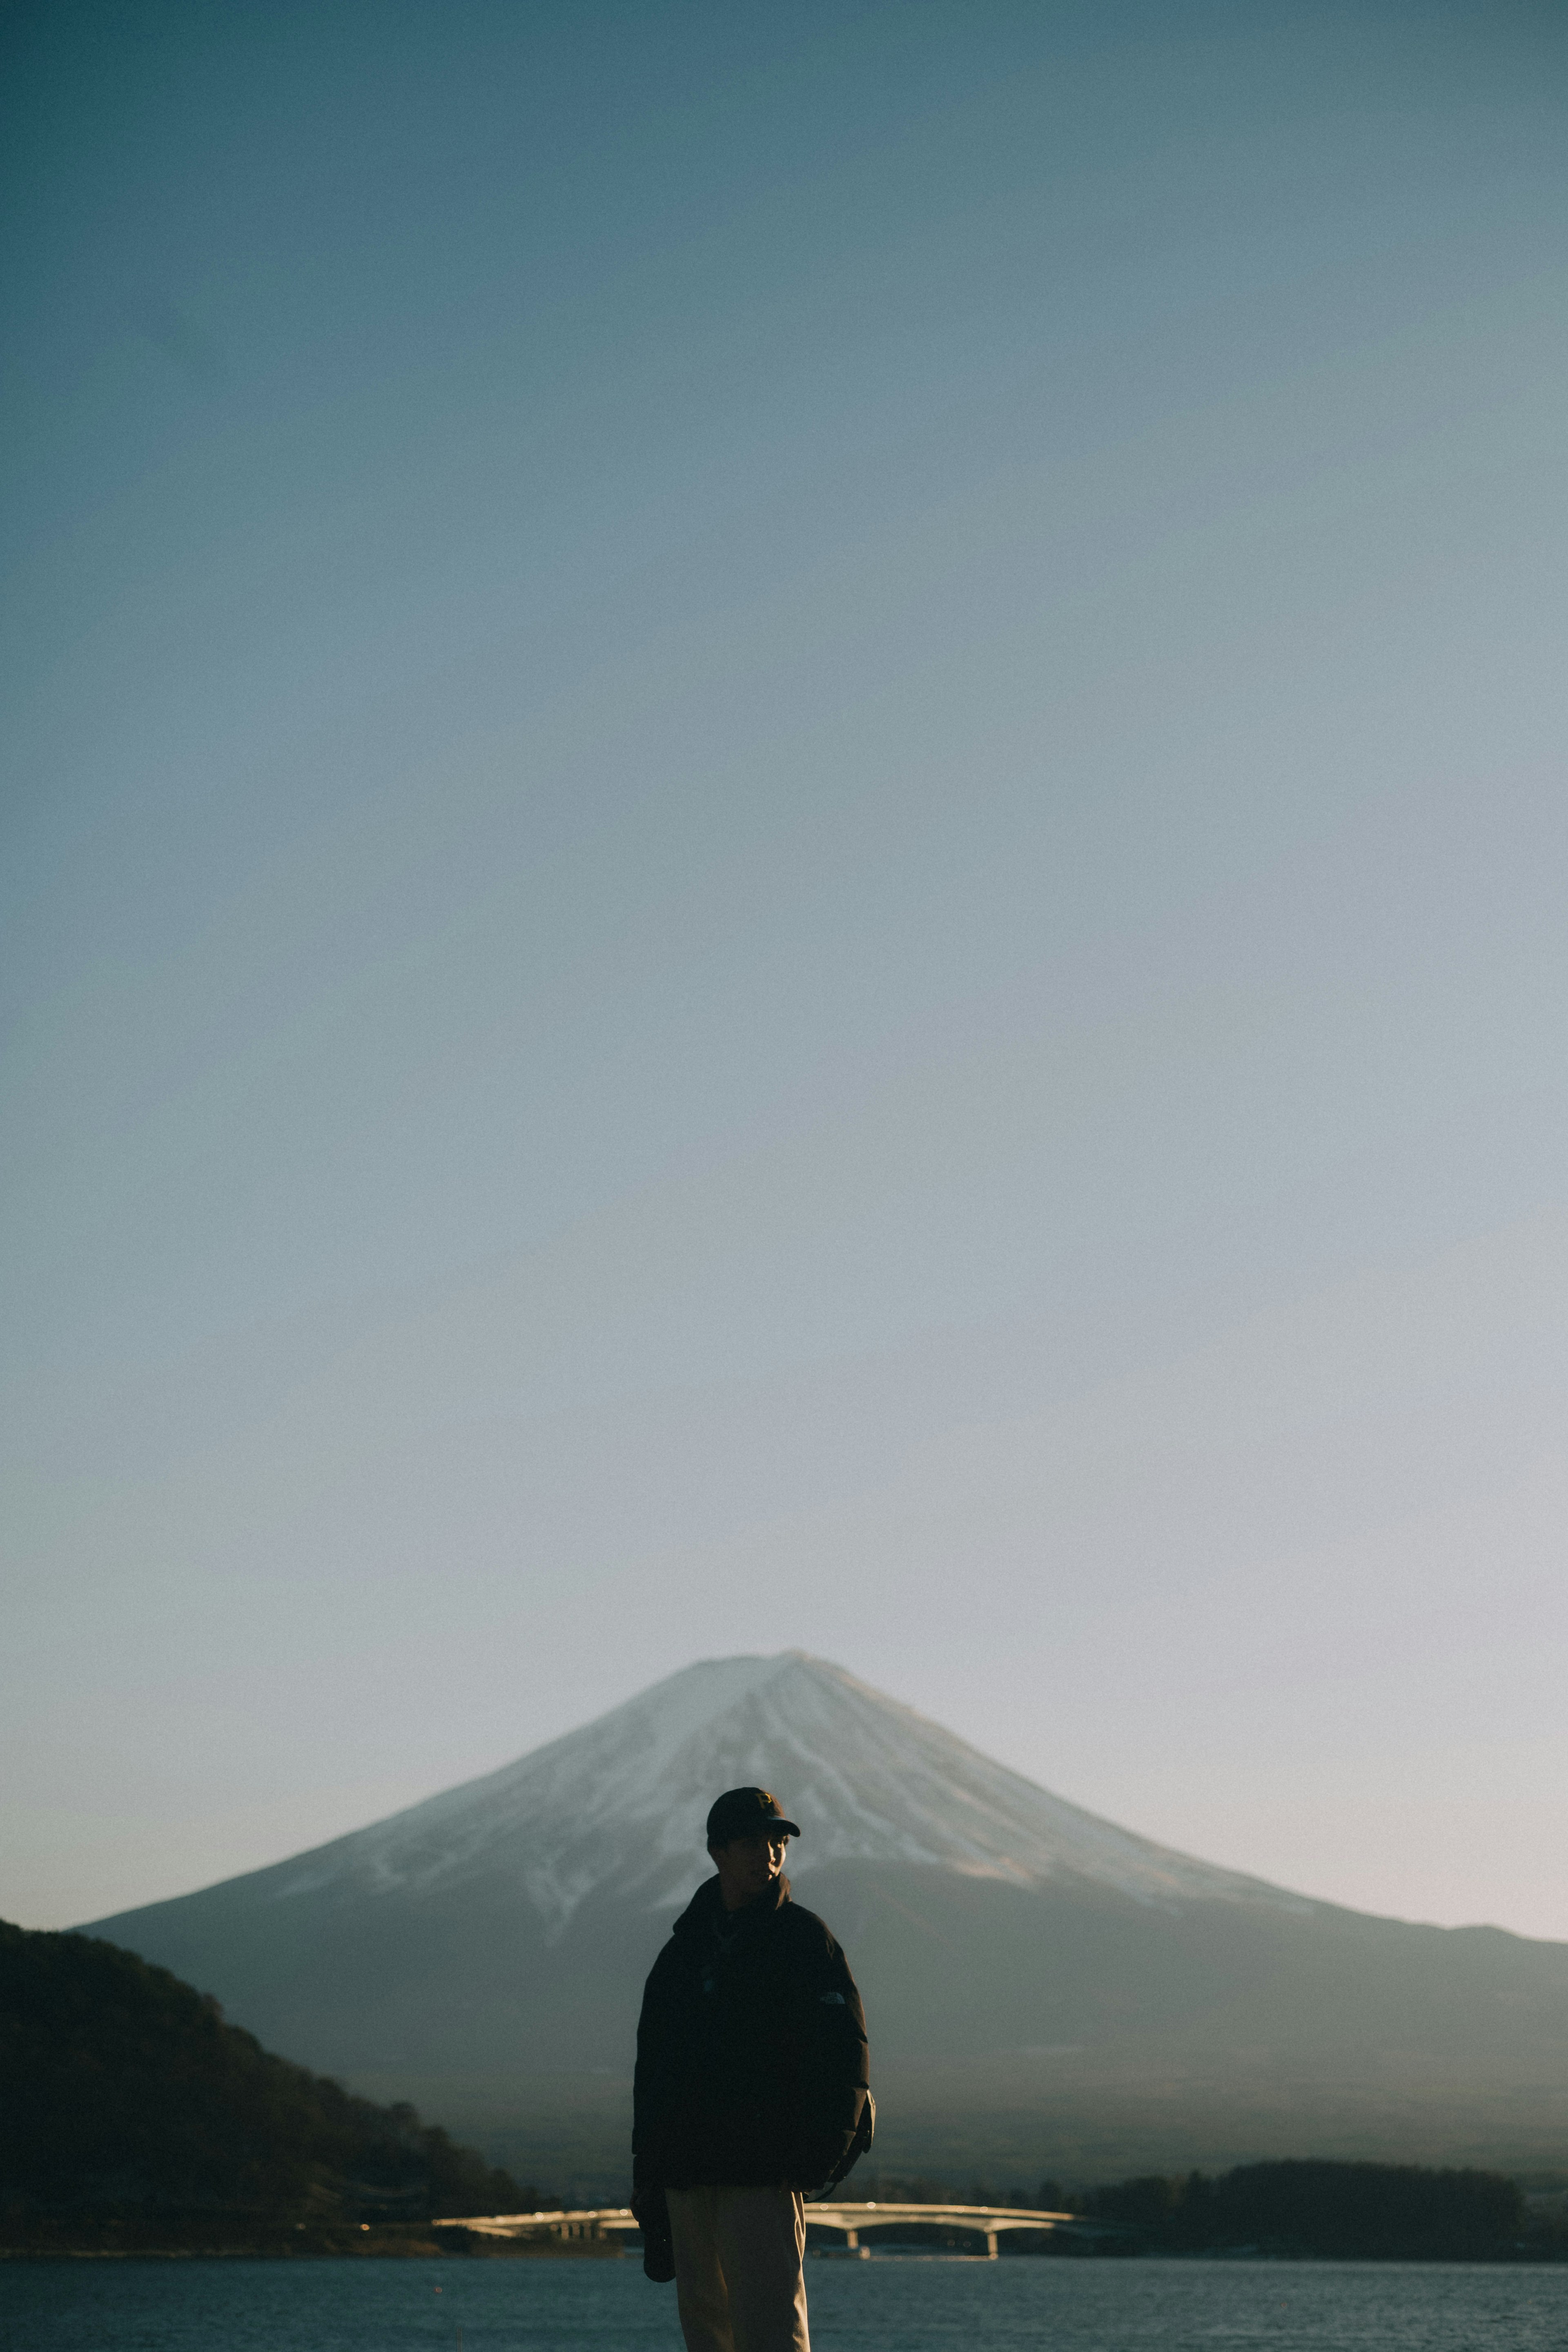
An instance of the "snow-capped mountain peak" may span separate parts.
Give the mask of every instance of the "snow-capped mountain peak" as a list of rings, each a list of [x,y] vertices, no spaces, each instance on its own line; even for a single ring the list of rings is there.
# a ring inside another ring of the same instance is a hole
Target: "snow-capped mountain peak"
[[[1072,1876],[1161,1906],[1216,1898],[1309,1912],[1305,1899],[1154,1844],[1055,1797],[828,1662],[793,1650],[770,1657],[738,1657],[694,1664],[591,1722],[506,1766],[308,1854],[269,1874],[279,1902],[336,1885],[365,1893],[455,1883],[480,1874],[513,1876],[556,1933],[586,1897],[606,1886],[652,1910],[682,1902],[708,1870],[702,1832],[708,1806],[724,1788],[752,1783],[773,1789],[803,1830],[788,1865],[797,1882],[828,1862],[860,1861],[931,1867],[1026,1885]]]

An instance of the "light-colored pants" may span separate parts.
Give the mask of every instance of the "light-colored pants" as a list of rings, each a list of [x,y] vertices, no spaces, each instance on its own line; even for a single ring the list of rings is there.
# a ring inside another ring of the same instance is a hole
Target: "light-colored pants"
[[[803,2268],[805,2228],[801,2194],[786,2188],[700,2187],[667,2191],[673,2242],[679,2308],[687,2352],[810,2352]]]

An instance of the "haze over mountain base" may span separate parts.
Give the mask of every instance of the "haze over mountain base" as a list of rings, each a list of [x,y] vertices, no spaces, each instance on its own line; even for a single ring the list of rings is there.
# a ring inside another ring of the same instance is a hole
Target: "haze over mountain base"
[[[1422,1927],[1322,1905],[1162,1848],[1056,1799],[831,1665],[791,1653],[695,1666],[503,1770],[301,1857],[189,1896],[97,1923],[95,1929],[218,1995],[228,2013],[271,2045],[380,2099],[408,2097],[510,2168],[563,2181],[570,2194],[620,2194],[626,2179],[632,2045],[642,1980],[676,1911],[706,1872],[700,1822],[712,1794],[744,1781],[775,1787],[805,1831],[789,1861],[798,1899],[822,1913],[847,1946],[866,1998],[879,2105],[878,2162],[889,2171],[1083,2179],[1291,2154],[1534,2168],[1561,2161],[1568,2107],[1568,1948],[1485,1928]]]

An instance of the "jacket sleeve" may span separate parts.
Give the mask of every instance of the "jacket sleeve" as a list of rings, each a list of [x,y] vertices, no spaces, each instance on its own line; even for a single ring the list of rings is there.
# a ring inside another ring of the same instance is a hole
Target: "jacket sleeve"
[[[679,2056],[675,2045],[673,1947],[666,1945],[647,1980],[637,2030],[634,2090],[633,2162],[634,2191],[662,2181],[678,2092]]]
[[[813,1922],[818,1932],[812,1939],[800,1977],[802,2049],[799,2113],[800,2132],[799,2179],[802,2186],[820,2186],[846,2154],[858,2125],[869,2084],[868,2039],[861,1999],[843,1951],[821,1922]]]

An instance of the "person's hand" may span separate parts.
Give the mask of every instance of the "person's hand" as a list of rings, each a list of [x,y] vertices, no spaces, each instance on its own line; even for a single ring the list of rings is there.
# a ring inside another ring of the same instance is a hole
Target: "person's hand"
[[[665,2189],[659,2182],[644,2182],[634,2186],[630,2207],[643,2234],[643,2264],[646,2276],[655,2283],[668,2283],[675,2277],[673,2242]]]

